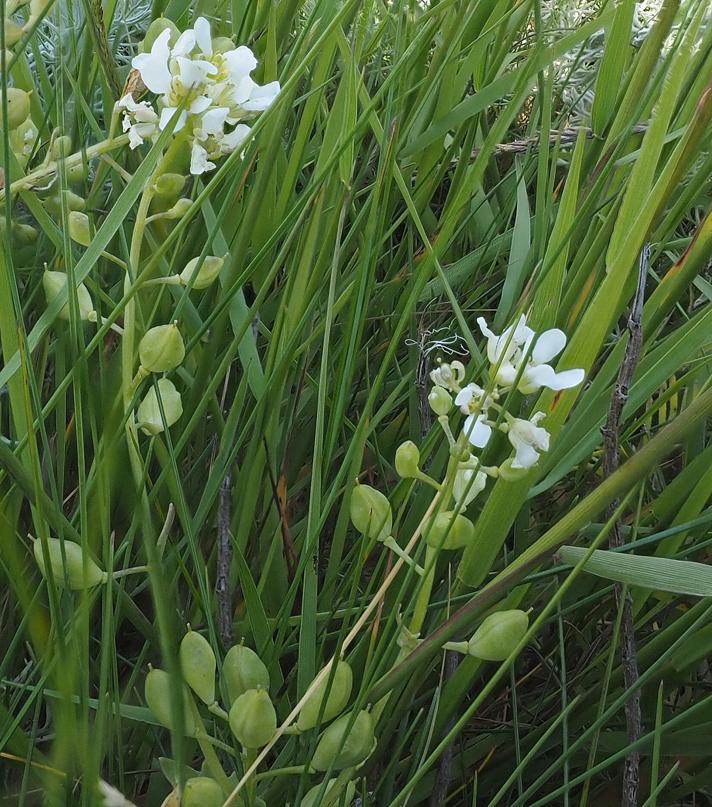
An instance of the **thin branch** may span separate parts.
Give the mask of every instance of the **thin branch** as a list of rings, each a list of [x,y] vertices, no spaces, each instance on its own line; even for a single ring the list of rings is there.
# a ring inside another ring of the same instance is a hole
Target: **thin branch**
[[[229,648],[234,644],[233,623],[233,609],[230,588],[230,569],[233,553],[230,532],[231,510],[231,490],[232,484],[231,475],[228,473],[222,483],[219,496],[217,525],[218,529],[216,591],[218,615],[218,628],[224,648]]]
[[[618,469],[620,460],[619,451],[619,437],[621,416],[640,356],[643,336],[642,327],[642,313],[649,258],[649,247],[646,243],[641,254],[637,287],[628,321],[629,338],[611,400],[606,424],[603,429],[604,447],[603,470],[606,479]],[[616,600],[620,608],[622,597],[621,644],[621,656],[625,688],[632,689],[639,678],[632,599],[628,588],[617,582],[614,587]],[[638,798],[640,754],[636,748],[625,757],[621,807],[636,807]],[[628,743],[635,743],[642,735],[642,725],[639,688],[626,704],[625,709],[627,737]],[[611,548],[621,548],[625,542],[620,520],[613,524],[608,543]],[[606,512],[607,518],[613,513],[618,503],[616,499],[609,506]]]

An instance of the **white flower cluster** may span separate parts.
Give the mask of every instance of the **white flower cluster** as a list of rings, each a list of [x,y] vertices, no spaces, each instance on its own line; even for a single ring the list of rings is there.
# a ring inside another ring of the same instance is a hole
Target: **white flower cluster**
[[[573,369],[557,372],[548,363],[562,351],[566,344],[566,335],[559,329],[546,330],[538,335],[526,324],[526,318],[522,315],[517,323],[505,329],[500,336],[492,332],[483,318],[477,320],[481,331],[486,338],[492,388],[488,392],[474,382],[465,385],[466,369],[461,362],[442,363],[429,374],[434,385],[430,398],[433,408],[445,422],[452,402],[451,393],[455,395],[454,402],[466,416],[463,431],[469,443],[476,448],[485,448],[495,427],[506,433],[515,453],[498,470],[481,468],[478,460],[472,454],[459,465],[453,491],[456,500],[466,507],[484,487],[487,474],[504,476],[506,472],[520,473],[534,466],[542,453],[549,450],[550,433],[540,424],[545,417],[544,412],[536,412],[528,419],[514,417],[497,403],[502,394],[514,388],[525,395],[546,388],[557,391],[575,387],[583,382],[585,374],[583,369]],[[493,409],[501,413],[500,423],[496,422],[489,416]]]
[[[138,55],[131,61],[148,90],[158,95],[157,111],[149,101],[136,102],[130,92],[118,103],[123,112],[123,130],[128,133],[131,148],[136,148],[147,138],[155,138],[178,112],[174,133],[188,128],[191,151],[190,173],[198,175],[215,168],[213,160],[233,152],[244,143],[251,129],[241,121],[252,118],[269,107],[279,94],[280,86],[276,81],[263,86],[258,85],[250,76],[258,64],[250,48],[243,46],[221,51],[211,35],[210,24],[204,17],[198,17],[193,28],[184,31],[172,45],[173,30],[167,28],[158,35],[149,52]]]

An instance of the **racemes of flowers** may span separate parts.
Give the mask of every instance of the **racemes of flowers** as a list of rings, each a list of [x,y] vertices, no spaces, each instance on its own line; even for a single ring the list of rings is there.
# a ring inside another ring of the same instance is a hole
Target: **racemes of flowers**
[[[269,107],[280,92],[279,81],[260,86],[250,76],[257,66],[257,60],[251,49],[245,46],[234,47],[232,41],[224,37],[212,38],[209,21],[199,16],[193,28],[180,33],[167,21],[152,43],[149,51],[134,56],[132,65],[149,91],[157,96],[156,106],[145,100],[136,100],[130,92],[119,101],[124,131],[128,133],[131,148],[137,148],[147,139],[155,138],[177,115],[174,134],[185,133],[190,147],[190,173],[200,175],[215,168],[215,160],[238,149],[249,136],[250,128],[244,123]]]

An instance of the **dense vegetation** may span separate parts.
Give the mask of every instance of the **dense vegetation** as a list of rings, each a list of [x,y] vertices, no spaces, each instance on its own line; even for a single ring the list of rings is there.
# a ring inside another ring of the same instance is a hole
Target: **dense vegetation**
[[[125,1],[6,0],[2,35],[2,243],[0,267],[0,804],[231,805],[712,804],[711,575],[708,565],[712,487],[710,344],[712,339],[711,216],[712,19],[707,0],[581,3],[495,0],[385,3],[367,0],[154,0],[151,9]]]

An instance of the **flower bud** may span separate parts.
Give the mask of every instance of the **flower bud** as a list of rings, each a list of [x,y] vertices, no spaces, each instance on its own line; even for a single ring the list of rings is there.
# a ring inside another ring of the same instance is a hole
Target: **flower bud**
[[[168,728],[173,728],[173,710],[171,693],[176,683],[166,671],[156,668],[150,670],[146,678],[144,693],[146,702],[151,712],[160,724]],[[195,734],[196,728],[191,706],[191,698],[185,686],[181,681],[180,685],[183,696],[183,714],[184,724],[183,731],[186,736],[191,736]]]
[[[139,344],[139,356],[142,367],[147,371],[157,373],[171,371],[180,365],[185,356],[185,346],[179,330],[175,323],[153,327],[145,333]]]
[[[6,18],[4,21],[5,35],[5,44],[7,47],[11,47],[21,40],[24,33],[23,28],[14,21],[14,20]]]
[[[331,671],[323,679],[304,704],[298,718],[297,725],[300,731],[305,731],[314,727],[319,722],[326,723],[339,714],[347,704],[351,693],[353,682],[353,675],[350,665],[344,661],[339,661],[332,676]],[[329,690],[326,698],[327,689]]]
[[[65,189],[58,193],[50,196],[44,201],[45,208],[59,219],[62,214],[62,203],[64,202],[68,211],[81,211],[85,209],[86,205],[86,200],[77,194],[70,190]]]
[[[206,256],[192,283],[192,288],[198,290],[204,289],[212,283],[218,276],[224,264],[224,258],[213,256]],[[198,265],[200,258],[196,257],[189,262],[180,274],[182,284],[188,286]]]
[[[68,135],[60,135],[55,138],[52,143],[50,149],[50,158],[56,161],[68,157],[72,152],[72,138]]]
[[[27,118],[30,112],[30,94],[22,89],[8,86],[7,91],[8,129],[14,129],[20,126]],[[0,122],[2,119],[2,110],[0,106]]]
[[[512,464],[513,458],[507,458],[499,467],[499,476],[506,481],[511,482],[516,482],[529,474],[530,470],[529,468],[512,468]]]
[[[153,190],[157,197],[178,198],[186,183],[186,177],[180,174],[167,172],[161,175],[154,181]]]
[[[395,465],[398,475],[403,478],[412,478],[417,476],[419,469],[420,455],[419,450],[415,443],[409,440],[401,444],[396,451],[395,460]]]
[[[371,753],[375,744],[373,720],[371,714],[362,709],[352,721],[352,713],[348,713],[339,718],[324,731],[315,750],[311,763],[314,770],[319,771],[327,771],[330,767],[335,771],[358,765],[366,759]]]
[[[352,523],[357,530],[368,537],[381,541],[390,536],[392,529],[392,512],[390,503],[383,493],[368,485],[357,484],[352,491],[350,502],[350,516]]]
[[[229,725],[234,735],[244,748],[251,749],[261,748],[269,742],[276,732],[277,724],[276,713],[266,689],[261,688],[248,690],[236,699],[229,712]]]
[[[486,617],[468,643],[468,651],[470,655],[483,660],[492,661],[502,661],[506,659],[521,640],[527,630],[529,621],[527,613],[521,610],[515,609],[496,612]]]
[[[184,786],[180,802],[181,807],[222,807],[225,799],[222,789],[215,780],[204,776],[198,776],[187,779]]]
[[[162,218],[170,220],[177,220],[182,218],[193,205],[193,201],[188,198],[179,198],[173,206],[161,214]]]
[[[158,37],[165,29],[169,29],[171,32],[168,45],[173,46],[180,35],[180,31],[173,21],[163,16],[161,16],[151,22],[142,41],[139,46],[139,52],[144,53],[150,52],[155,41]]]
[[[48,304],[51,304],[56,297],[67,287],[68,276],[62,272],[45,270],[43,274],[43,285]],[[82,282],[76,289],[79,314],[81,320],[89,320],[94,312],[94,309],[90,294]],[[59,313],[59,317],[65,320],[69,320],[71,315],[68,301],[62,308]]]
[[[235,645],[227,652],[221,670],[221,678],[225,683],[229,702],[232,703],[248,690],[262,688],[268,691],[270,683],[268,670],[257,654],[251,649],[243,645]]]
[[[182,639],[179,650],[179,656],[184,680],[193,691],[207,706],[215,703],[215,683],[216,661],[212,648],[206,639],[198,633],[191,630]]]
[[[155,385],[149,390],[137,411],[137,421],[141,429],[148,435],[156,435],[164,431],[164,426]],[[160,395],[167,428],[171,426],[181,417],[183,411],[181,397],[172,382],[165,378],[161,378],[156,382]]]
[[[106,581],[109,576],[90,558],[84,556],[81,546],[73,542],[50,538],[47,542],[50,568],[51,574],[57,586],[61,587],[67,584],[70,589],[75,590],[90,588]],[[43,576],[48,577],[45,565],[41,540],[34,540],[33,545],[33,552],[38,566]]]
[[[426,543],[431,547],[449,550],[462,548],[472,542],[475,532],[474,524],[466,517],[460,514],[454,517],[454,511],[441,511],[431,518],[423,533]]]
[[[438,386],[434,386],[428,396],[428,401],[431,408],[438,416],[443,416],[448,414],[452,407],[452,398],[448,391],[442,387]]]
[[[68,230],[71,239],[82,246],[88,247],[91,241],[91,231],[89,218],[85,213],[78,211],[71,211],[68,216]]]
[[[302,799],[300,803],[301,807],[319,807],[326,798],[336,782],[336,778],[331,778],[327,784],[326,788],[322,796],[319,795],[322,789],[323,783],[320,783],[311,788]],[[351,781],[346,784],[344,797],[343,801],[337,800],[332,803],[335,805],[341,803],[348,805],[351,804],[355,795],[356,787],[355,782]]]

